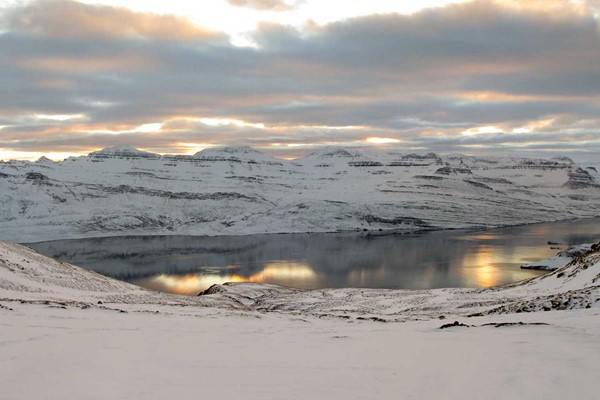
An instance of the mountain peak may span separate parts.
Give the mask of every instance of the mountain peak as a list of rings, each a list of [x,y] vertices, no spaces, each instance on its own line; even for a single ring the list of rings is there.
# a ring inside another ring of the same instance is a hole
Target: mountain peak
[[[38,164],[52,164],[56,163],[52,160],[44,156],[42,156],[36,160],[35,163]]]
[[[350,152],[348,149],[341,147],[323,147],[308,155],[307,157],[333,158],[351,158],[356,156],[358,154]]]
[[[157,158],[161,157],[157,154],[140,150],[130,145],[122,145],[120,146],[110,147],[99,150],[88,154],[88,157],[97,158]]]
[[[248,146],[229,146],[227,147],[218,147],[208,148],[194,154],[193,158],[198,160],[209,161],[222,161],[239,162],[258,163],[262,162],[273,163],[279,163],[280,161],[265,154],[255,149]]]
[[[254,154],[252,155],[260,154],[264,154],[259,151],[248,146],[226,146],[222,147],[214,147],[205,149],[198,152],[193,157],[200,157],[204,155],[214,155],[218,154],[237,155],[243,155]]]

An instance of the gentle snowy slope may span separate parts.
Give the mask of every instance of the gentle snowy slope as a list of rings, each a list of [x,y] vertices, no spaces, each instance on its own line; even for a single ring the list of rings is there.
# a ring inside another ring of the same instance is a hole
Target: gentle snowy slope
[[[598,358],[600,354],[600,243],[568,265],[547,276],[504,287],[483,290],[449,289],[419,291],[350,289],[301,291],[257,284],[216,285],[205,295],[193,298],[149,292],[37,254],[22,246],[0,241],[0,398],[13,400],[82,398],[91,399],[156,399],[198,396],[225,399],[304,399],[308,398],[349,399],[448,398],[531,399],[597,399]]]
[[[93,272],[43,256],[26,247],[6,242],[0,242],[0,289],[3,297],[27,300],[88,301],[92,307],[95,301],[132,304],[169,303],[226,307],[236,309],[298,313],[347,319],[372,318],[395,321],[426,317],[437,317],[446,313],[466,316],[479,313],[498,312],[503,307],[514,307],[514,304],[535,301],[540,305],[559,294],[564,295],[566,303],[539,307],[551,309],[573,309],[600,306],[600,244],[593,245],[590,250],[551,274],[516,284],[486,289],[442,289],[424,290],[342,289],[300,290],[264,284],[242,283],[231,283],[223,285],[214,285],[196,298],[185,297],[150,291],[105,277]]]
[[[206,298],[200,299],[184,296],[175,296],[153,291],[149,291],[127,283],[115,280],[88,270],[43,256],[26,247],[6,242],[0,242],[0,299],[19,300],[26,301],[77,304],[83,308],[94,307],[103,304],[100,308],[105,308],[107,303],[146,304],[214,306],[246,309],[246,307],[236,301],[225,301]]]
[[[373,230],[474,227],[506,225],[595,216],[600,215],[600,190],[598,174],[589,166],[579,166],[564,158],[550,160],[528,159],[486,159],[462,156],[441,157],[435,154],[363,153],[341,149],[326,149],[294,161],[277,160],[248,147],[207,149],[193,156],[161,156],[125,146],[101,150],[84,157],[71,158],[59,163],[43,160],[33,163],[18,161],[0,162],[0,239],[28,242],[65,238],[133,234],[191,234],[214,235],[289,232],[315,232],[364,229]]]

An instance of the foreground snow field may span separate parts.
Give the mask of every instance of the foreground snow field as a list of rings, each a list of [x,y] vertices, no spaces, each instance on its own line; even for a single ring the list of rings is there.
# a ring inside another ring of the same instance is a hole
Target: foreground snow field
[[[325,149],[294,161],[275,159],[250,148],[210,148],[191,156],[161,156],[125,146],[107,149],[57,163],[44,158],[33,163],[21,161],[0,162],[0,239],[21,242],[32,242],[58,239],[107,236],[166,234],[202,235],[233,235],[262,233],[321,232],[362,230],[416,230],[432,228],[466,228],[510,225],[599,216],[600,212],[600,178],[596,167],[578,165],[563,157],[548,160],[520,158],[482,158],[467,156],[440,156],[436,154],[403,154],[396,152],[361,153],[343,149]]]
[[[247,398],[252,399],[310,398],[345,399],[452,398],[525,399],[597,399],[600,347],[600,245],[552,274],[521,283],[492,289],[384,290],[342,289],[303,291],[266,285],[242,284],[215,286],[202,296],[188,297],[152,292],[47,258],[21,246],[0,241],[0,399],[159,399],[175,397]]]

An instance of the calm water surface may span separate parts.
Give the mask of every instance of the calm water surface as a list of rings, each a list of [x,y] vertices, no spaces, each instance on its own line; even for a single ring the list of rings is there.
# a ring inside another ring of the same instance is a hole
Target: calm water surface
[[[550,257],[570,245],[600,240],[600,219],[539,224],[474,232],[460,231],[442,231],[403,235],[376,236],[360,234],[304,234],[213,237],[179,236],[148,236],[52,241],[28,245],[46,255],[79,265],[109,276],[155,290],[183,294],[196,294],[213,284],[231,281],[260,282],[309,289],[331,287],[400,288],[485,287],[518,281],[543,274],[541,272],[519,269],[520,265]]]

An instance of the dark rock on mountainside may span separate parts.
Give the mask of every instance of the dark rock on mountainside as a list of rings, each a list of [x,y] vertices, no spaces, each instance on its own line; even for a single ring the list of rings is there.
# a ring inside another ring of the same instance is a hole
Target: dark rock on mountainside
[[[203,291],[198,294],[198,296],[210,295],[213,294],[222,293],[226,292],[226,290],[222,285],[214,284],[210,286],[210,287]]]
[[[472,174],[472,172],[469,168],[462,166],[464,167],[457,167],[445,166],[440,168],[435,171],[435,174],[443,175],[460,174]]]
[[[429,226],[426,222],[420,219],[411,217],[402,217],[388,218],[380,217],[372,215],[364,215],[358,219],[365,221],[369,224],[376,223],[396,226],[401,225],[407,225],[412,226],[425,227]]]
[[[384,165],[380,162],[374,161],[352,161],[348,163],[349,166],[354,167],[379,167]]]
[[[44,181],[48,181],[49,179],[47,176],[40,173],[34,172],[28,172],[26,175],[26,180],[39,182]]]
[[[589,172],[579,167],[571,170],[568,173],[569,181],[564,185],[572,189],[595,188],[600,187],[598,184],[597,186],[595,179],[591,176]]]

